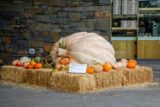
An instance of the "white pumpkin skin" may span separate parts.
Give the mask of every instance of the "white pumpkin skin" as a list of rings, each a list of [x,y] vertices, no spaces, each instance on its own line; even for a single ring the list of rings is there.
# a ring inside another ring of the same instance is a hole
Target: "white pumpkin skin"
[[[68,54],[74,57],[74,61],[75,60],[80,63],[91,64],[93,64],[93,61],[95,61],[102,64],[106,63],[115,64],[116,62],[115,56],[115,52],[111,44],[102,37],[98,35],[95,33],[79,32],[81,33],[76,33],[72,35],[61,39],[56,43],[55,44],[50,54],[53,58],[55,60],[58,56],[57,52],[59,47],[59,43],[65,43],[66,47],[67,51],[68,49]]]

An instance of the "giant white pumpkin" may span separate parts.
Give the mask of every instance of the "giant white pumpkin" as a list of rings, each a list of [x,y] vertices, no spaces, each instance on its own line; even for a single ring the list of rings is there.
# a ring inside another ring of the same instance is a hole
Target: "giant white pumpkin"
[[[79,63],[92,64],[96,61],[97,62],[102,64],[107,63],[113,64],[112,65],[116,63],[114,47],[113,49],[112,45],[101,36],[95,33],[79,32],[81,33],[75,33],[71,35],[64,38],[62,38],[57,42],[55,44],[52,49],[51,53],[50,54],[53,58],[55,60],[59,58],[60,57],[58,53],[59,47],[60,49],[59,44],[63,43],[63,45],[64,43],[67,51],[67,54],[73,56],[75,61]]]

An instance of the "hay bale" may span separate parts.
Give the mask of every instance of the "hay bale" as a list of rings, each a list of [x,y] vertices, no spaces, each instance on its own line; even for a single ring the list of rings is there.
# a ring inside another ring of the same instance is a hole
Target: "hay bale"
[[[6,65],[2,67],[1,76],[2,79],[6,81],[9,81],[19,83],[24,83],[26,79],[25,80],[25,75],[26,69],[22,67],[18,67]]]
[[[0,69],[0,80],[2,80],[1,76],[2,74],[2,69]]]
[[[49,85],[50,76],[52,71],[51,69],[32,69],[30,70],[26,70],[26,83],[33,85],[44,86],[44,87],[48,87]]]
[[[124,77],[125,77],[127,81],[125,81],[124,85],[140,84],[143,83],[149,83],[153,82],[153,73],[152,68],[148,67],[137,67],[136,69],[132,69],[124,68],[119,70],[122,71],[123,71]]]
[[[103,88],[108,88],[124,86],[139,84],[149,83],[153,82],[153,75],[152,68],[148,67],[137,67],[136,69],[122,68],[117,70],[113,70],[109,72],[98,73],[94,74],[95,82],[96,80],[96,85],[98,89]]]
[[[96,89],[96,86],[94,76],[89,74],[72,74],[64,72],[55,72],[53,73],[52,74],[52,75],[50,79],[50,88],[51,86],[54,90],[55,89],[68,92],[83,92],[92,91]]]
[[[152,68],[148,67],[138,67],[135,69],[131,69],[125,68],[109,71],[111,72],[106,72],[96,73],[92,75],[88,74],[73,74],[65,72],[52,72],[52,70],[50,69],[35,69],[29,70],[22,67],[8,66],[3,66],[1,72],[1,76],[3,80],[12,82],[21,83],[26,83],[28,84],[41,86],[68,92],[82,92],[95,91],[108,88],[112,88],[125,86],[129,86],[137,84],[152,83],[153,81],[153,75]]]
[[[96,83],[97,88],[99,89],[109,87],[107,88],[112,87],[116,87],[117,85],[117,87],[121,86],[123,81],[123,77],[122,73],[116,70],[113,70],[109,72],[95,73],[94,76]]]

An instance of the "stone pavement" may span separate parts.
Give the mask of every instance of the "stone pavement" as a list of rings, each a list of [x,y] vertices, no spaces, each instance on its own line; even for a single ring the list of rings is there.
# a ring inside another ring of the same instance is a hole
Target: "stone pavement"
[[[152,66],[154,70],[154,74],[155,80],[158,84],[158,85],[144,87],[123,89],[119,89],[107,90],[103,92],[92,93],[84,94],[76,94],[68,93],[58,92],[51,90],[44,89],[30,88],[26,88],[19,86],[8,86],[1,84],[0,87],[0,107],[159,107],[160,105],[160,60],[155,60],[151,61],[139,61],[139,65]]]

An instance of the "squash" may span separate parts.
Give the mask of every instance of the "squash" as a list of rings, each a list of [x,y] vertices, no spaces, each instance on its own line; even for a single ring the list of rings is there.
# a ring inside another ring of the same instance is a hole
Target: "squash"
[[[112,65],[108,63],[107,64],[103,64],[103,70],[104,72],[108,72],[108,71],[112,70]]]
[[[127,68],[130,68],[135,69],[137,64],[137,61],[133,60],[129,60],[127,64]]]
[[[29,62],[33,65],[37,63],[35,62],[33,58],[31,62]]]
[[[60,64],[65,65],[69,64],[71,61],[70,59],[65,57],[66,58],[61,58],[59,61]]]
[[[31,63],[27,62],[23,64],[23,68],[24,66],[25,68]]]
[[[112,67],[116,69],[121,68],[126,68],[127,67],[127,63],[128,61],[127,60],[123,58],[124,59],[122,59],[118,62],[115,64],[111,66],[114,66]]]
[[[23,64],[19,59],[16,64],[16,66],[22,66]]]
[[[94,74],[94,68],[90,66],[87,66],[86,72],[89,74]]]
[[[95,33],[79,32],[81,33],[76,33],[71,35],[64,38],[62,38],[57,42],[54,45],[51,52],[50,51],[50,56],[55,60],[59,57],[58,52],[59,48],[61,48],[62,46],[60,47],[60,44],[65,44],[65,50],[67,50],[67,54],[68,54],[74,57],[74,60],[79,63],[82,63],[92,65],[93,63],[92,61],[94,60],[102,64],[107,63],[115,64],[116,63],[114,47],[113,49],[112,45],[101,36]]]
[[[12,65],[16,66],[19,61],[20,63],[20,60],[13,60],[12,63]]]
[[[42,58],[38,56],[34,58],[34,61],[37,63],[41,62]]]
[[[23,64],[27,62],[30,62],[31,60],[29,57],[25,56],[20,58],[20,62]]]
[[[96,64],[92,65],[93,68],[96,73],[104,71],[103,70],[103,68],[101,64]]]
[[[28,64],[26,68],[29,69],[33,69],[34,65],[33,64],[29,64],[29,66]]]
[[[36,69],[38,69],[42,68],[43,64],[42,66],[42,63],[36,63],[36,65],[35,63],[33,67]]]

